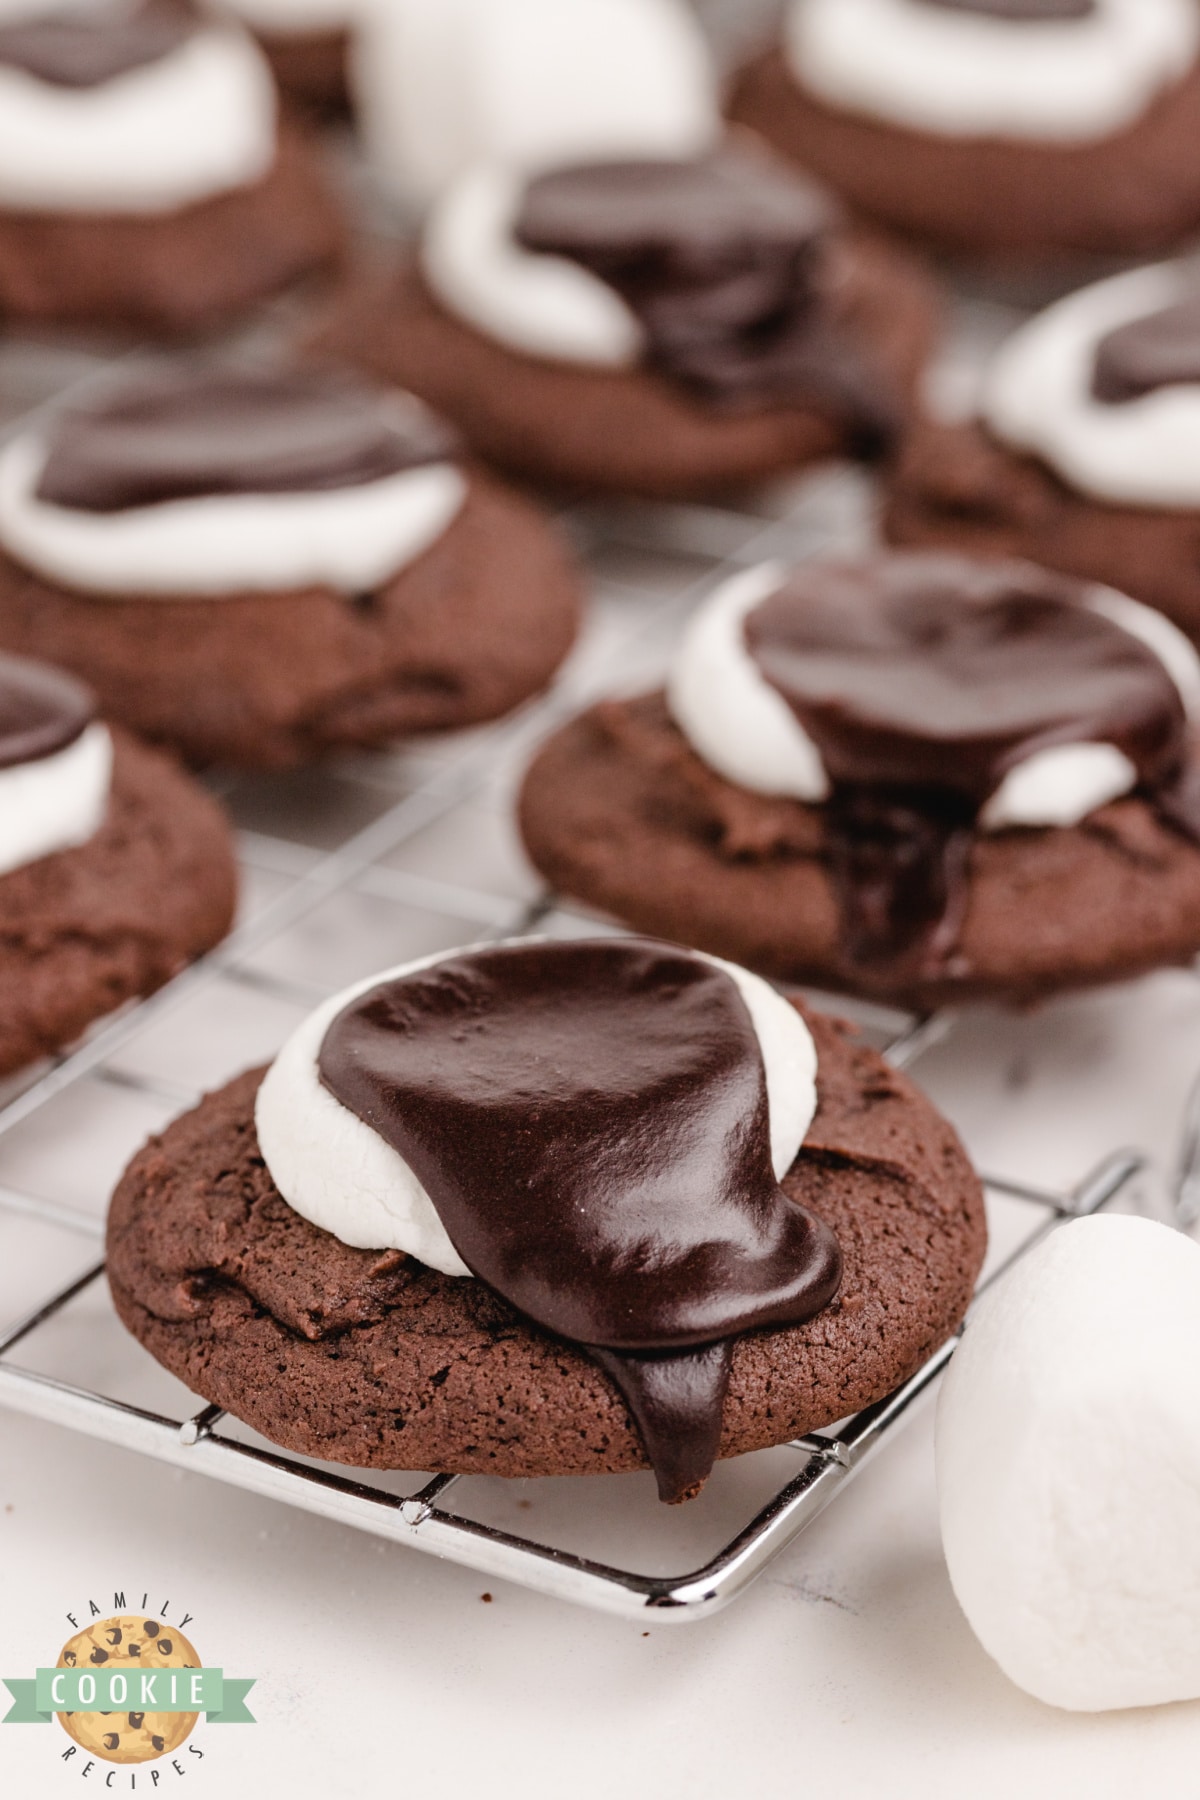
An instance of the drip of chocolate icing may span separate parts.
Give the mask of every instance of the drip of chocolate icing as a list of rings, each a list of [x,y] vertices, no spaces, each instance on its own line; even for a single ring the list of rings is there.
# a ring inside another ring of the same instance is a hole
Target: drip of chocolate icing
[[[197,31],[199,20],[188,0],[109,0],[105,6],[64,6],[60,12],[0,27],[0,64],[17,68],[48,85],[73,89],[91,89],[164,59]]]
[[[921,0],[922,4],[948,10],[968,12],[1022,23],[1029,22],[1076,20],[1092,16],[1096,10],[1096,0]]]
[[[65,749],[80,738],[95,716],[94,698],[86,687],[58,669],[26,659],[0,655],[0,770],[46,759]]]
[[[1181,829],[1200,834],[1200,809],[1180,786],[1186,766],[1186,720],[1180,695],[1165,667],[1148,647],[1082,603],[1085,587],[1024,564],[975,562],[949,554],[916,554],[800,569],[786,586],[747,616],[745,644],[764,678],[784,697],[820,754],[833,793],[826,809],[831,862],[841,901],[845,952],[851,960],[890,963],[916,956],[924,966],[941,967],[953,952],[966,901],[967,860],[979,813],[1010,770],[1038,751],[1066,744],[1105,742],[1123,751],[1138,772],[1139,785]]]
[[[824,191],[762,152],[727,148],[696,160],[607,162],[562,168],[534,179],[526,190],[515,228],[516,241],[531,251],[565,257],[585,267],[620,294],[645,331],[647,364],[712,404],[758,409],[803,401],[845,419],[865,449],[885,448],[897,430],[897,406],[880,372],[831,315],[826,287],[826,242],[838,215]]]
[[[840,1255],[831,1231],[781,1191],[771,1165],[766,1076],[757,1034],[737,986],[725,972],[686,951],[644,940],[509,945],[452,958],[376,988],[350,1004],[329,1027],[318,1058],[322,1084],[400,1153],[427,1191],[456,1249],[471,1271],[537,1324],[592,1353],[627,1396],[666,1500],[682,1499],[706,1477],[717,1451],[732,1336],[757,1327],[802,1322],[831,1301],[840,1280]]]
[[[38,498],[60,506],[101,514],[212,494],[315,492],[362,485],[447,457],[455,448],[451,431],[410,396],[376,388],[354,375],[335,370],[292,367],[256,370],[188,363],[125,379],[62,417],[52,429],[49,455],[38,485]]]
[[[1094,355],[1092,395],[1104,404],[1116,405],[1136,400],[1165,387],[1200,382],[1200,294],[1117,328],[1101,340]]]

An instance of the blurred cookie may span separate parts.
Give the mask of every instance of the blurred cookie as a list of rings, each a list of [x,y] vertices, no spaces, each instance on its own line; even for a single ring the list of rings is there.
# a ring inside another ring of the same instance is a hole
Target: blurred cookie
[[[198,762],[287,767],[342,748],[379,746],[415,732],[463,726],[499,716],[544,687],[571,645],[578,618],[577,580],[557,537],[527,503],[460,465],[453,436],[411,397],[343,372],[279,363],[263,367],[179,360],[111,378],[75,406],[13,439],[0,453],[0,647],[54,659],[92,683],[106,713]]]
[[[1200,661],[1168,621],[1123,597],[1026,566],[931,554],[752,571],[720,588],[694,619],[664,694],[601,704],[553,736],[533,761],[520,801],[521,825],[529,854],[554,888],[646,930],[677,938],[785,981],[841,990],[920,1009],[977,997],[1029,1002],[1057,991],[1192,961],[1200,947],[1200,793],[1194,731],[1200,712]]]
[[[261,52],[240,26],[212,21],[185,0],[141,0],[70,6],[52,17],[31,2],[25,18],[19,0],[0,23],[0,320],[74,324],[170,335],[205,331],[336,259],[344,237],[339,212],[312,153],[293,131],[278,127],[275,84]]]
[[[701,158],[580,164],[526,180],[495,164],[476,167],[433,206],[417,254],[390,275],[364,274],[347,289],[319,343],[410,387],[451,419],[481,455],[526,477],[587,488],[663,497],[700,495],[843,455],[878,457],[890,447],[909,414],[935,331],[937,307],[931,283],[898,252],[844,227],[825,194],[752,145],[730,144]]]
[[[789,0],[781,41],[742,70],[732,95],[731,114],[826,181],[861,215],[946,248],[997,261],[1050,262],[1068,256],[1149,253],[1174,244],[1200,224],[1200,15],[1193,0]]]
[[[972,553],[1026,556],[1076,575],[1110,584],[1162,610],[1198,642],[1200,633],[1200,279],[1190,261],[1139,269],[1088,287],[1055,304],[1017,330],[985,373],[977,418],[964,423],[918,422],[891,474],[885,527],[895,543],[953,546]]]
[[[68,1045],[86,1026],[133,997],[150,993],[224,936],[232,921],[237,882],[230,833],[218,805],[168,759],[98,721],[91,693],[61,671],[0,655],[0,993],[0,1074],[6,1074]]]
[[[982,1259],[986,1235],[980,1188],[952,1131],[913,1086],[842,1025],[794,1007],[748,973],[660,943],[611,940],[513,944],[413,964],[338,995],[300,1028],[266,1076],[251,1072],[206,1099],[136,1156],[112,1199],[107,1270],[118,1313],[141,1342],[191,1388],[296,1452],[355,1465],[519,1476],[589,1474],[654,1467],[664,1501],[695,1493],[717,1458],[787,1441],[880,1398],[909,1376],[961,1322]]]

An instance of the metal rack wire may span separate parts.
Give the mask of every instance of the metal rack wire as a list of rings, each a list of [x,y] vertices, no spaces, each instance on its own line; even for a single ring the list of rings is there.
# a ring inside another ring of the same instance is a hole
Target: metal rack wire
[[[564,936],[605,928],[538,890],[508,841],[511,794],[529,745],[594,694],[655,680],[680,622],[701,594],[735,569],[770,555],[808,556],[852,543],[863,522],[861,485],[845,476],[815,479],[769,498],[759,516],[708,508],[582,509],[564,518],[589,559],[597,591],[586,643],[554,693],[500,726],[377,758],[355,758],[300,778],[230,781],[224,790],[237,822],[249,901],[233,937],[155,997],[112,1018],[71,1054],[0,1093],[0,1215],[34,1222],[54,1239],[54,1276],[25,1315],[0,1332],[0,1404],[541,1592],[622,1614],[692,1621],[727,1605],[824,1509],[932,1390],[955,1346],[948,1343],[892,1397],[834,1428],[775,1452],[759,1452],[768,1489],[745,1483],[742,1511],[722,1511],[719,1543],[683,1574],[648,1573],[471,1515],[471,1497],[489,1478],[440,1475],[406,1484],[306,1461],[254,1440],[216,1407],[196,1408],[172,1382],[174,1410],[145,1406],[134,1393],[139,1381],[80,1379],[102,1332],[119,1332],[96,1261],[76,1274],[66,1246],[99,1237],[109,1174],[151,1128],[245,1065],[265,1059],[301,1015],[348,980],[428,950],[535,929]],[[1111,1156],[1064,1194],[994,1178],[989,1192],[1027,1205],[1029,1220],[1010,1262],[1062,1219],[1092,1213],[1122,1195],[1142,1164],[1136,1152]],[[952,1016],[913,1020],[860,1008],[861,1020],[897,1064],[910,1065],[955,1026]],[[41,1347],[64,1321],[90,1306],[64,1371],[36,1367]],[[77,1164],[95,1163],[82,1200],[63,1192],[55,1161],[65,1137],[73,1141]],[[579,1515],[603,1516],[617,1486],[640,1478],[609,1476],[577,1485]],[[119,1159],[108,1139],[92,1159],[89,1133],[106,1124],[122,1096],[134,1109]]]

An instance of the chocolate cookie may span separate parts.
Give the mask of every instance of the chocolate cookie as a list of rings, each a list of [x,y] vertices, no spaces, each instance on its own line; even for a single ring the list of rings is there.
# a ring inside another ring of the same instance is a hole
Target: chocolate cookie
[[[187,1385],[293,1451],[354,1465],[519,1476],[605,1473],[644,1468],[648,1460],[637,1426],[617,1387],[582,1350],[535,1327],[480,1281],[441,1275],[401,1253],[351,1250],[286,1205],[268,1174],[254,1131],[254,1104],[262,1073],[250,1073],[209,1097],[135,1157],[113,1198],[108,1229],[109,1279],[118,1313],[135,1336]],[[819,1109],[783,1190],[836,1233],[844,1271],[838,1297],[804,1325],[752,1331],[735,1339],[719,1453],[728,1456],[790,1440],[880,1398],[912,1373],[959,1324],[983,1258],[986,1234],[979,1186],[952,1131],[911,1084],[839,1023],[805,1014],[819,1051]]]
[[[344,223],[313,151],[296,131],[283,131],[274,166],[257,182],[210,196],[169,214],[57,213],[0,209],[0,320],[24,324],[77,324],[171,336],[210,332],[255,303],[339,261],[344,243]]]
[[[1060,990],[1134,976],[1163,965],[1190,963],[1200,948],[1200,852],[1140,798],[1118,799],[1072,829],[1016,830],[973,838],[966,870],[968,898],[952,961],[934,978],[847,957],[825,808],[750,792],[715,773],[692,750],[658,694],[630,702],[604,702],[567,726],[542,747],[529,772],[520,801],[521,827],[529,855],[556,891],[583,900],[640,929],[694,945],[784,981],[849,991],[921,1010],[978,997],[1029,1003]]]
[[[1107,503],[1070,487],[1038,457],[1020,455],[999,443],[980,424],[946,425],[927,420],[915,424],[890,475],[884,528],[890,541],[899,545],[937,545],[983,555],[1028,557],[1082,578],[1102,581],[1155,606],[1200,642],[1200,576],[1197,572],[1197,548],[1200,543],[1200,511]]]
[[[336,115],[346,112],[350,103],[347,75],[350,34],[347,30],[318,30],[289,33],[261,30],[256,34],[268,58],[285,99],[305,113],[321,116]]]
[[[232,923],[237,877],[228,827],[218,805],[167,757],[114,730],[115,759],[108,813],[98,832],[80,847],[49,855],[0,876],[0,989],[6,1000],[0,1012],[0,1073],[11,1072],[68,1045],[85,1027],[131,998],[151,993],[224,936]]]
[[[1200,223],[1200,161],[1193,152],[1200,130],[1200,65],[1160,94],[1135,122],[1113,135],[1077,142],[941,135],[834,108],[794,80],[782,50],[774,47],[741,71],[729,107],[732,120],[756,129],[774,146],[829,183],[863,216],[942,248],[1006,262],[1080,255],[1149,255],[1180,241]]]
[[[452,420],[479,453],[499,466],[533,479],[662,498],[697,496],[861,449],[862,423],[820,401],[727,407],[712,405],[676,381],[646,368],[600,369],[518,353],[454,316],[432,293],[414,259],[389,273],[363,272],[349,282],[316,343],[409,387]],[[890,397],[901,415],[909,409],[936,332],[937,305],[931,281],[902,253],[860,234],[831,243],[831,302],[839,329],[863,348],[876,398]]]
[[[409,734],[467,726],[505,713],[545,685],[572,644],[579,617],[578,582],[557,539],[531,507],[484,476],[473,476],[464,507],[431,549],[375,590],[348,596],[328,588],[191,599],[100,599],[56,586],[0,554],[0,647],[52,660],[84,677],[100,696],[101,709],[146,736],[173,745],[191,762],[260,767],[290,767],[334,750],[378,746]]]

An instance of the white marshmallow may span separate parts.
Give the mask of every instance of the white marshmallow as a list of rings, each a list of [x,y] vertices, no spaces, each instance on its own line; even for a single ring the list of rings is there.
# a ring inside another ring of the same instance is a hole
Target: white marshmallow
[[[425,203],[465,168],[490,158],[525,169],[622,154],[693,155],[709,147],[721,132],[714,73],[701,31],[681,0],[470,0],[387,0],[368,9],[352,55],[352,80],[368,154],[383,181],[408,200]]]
[[[1159,93],[1180,80],[1200,54],[1200,11],[1192,0],[1098,0],[1092,14],[1072,21],[1017,21],[939,8],[916,0],[791,0],[784,38],[786,55],[799,85],[836,107],[928,132],[968,139],[998,137],[1068,143],[1114,136],[1147,111]]]
[[[525,354],[598,367],[627,367],[639,362],[645,335],[637,318],[613,288],[569,258],[532,253],[519,246],[513,234],[527,184],[524,176],[490,163],[461,175],[433,205],[424,230],[420,252],[423,271],[432,289],[447,308],[489,337]]]
[[[219,0],[220,8],[241,18],[254,28],[283,35],[301,34],[341,30],[354,25],[363,14],[370,0]]]
[[[0,877],[50,855],[81,846],[94,836],[105,819],[109,800],[113,752],[111,736],[104,724],[92,723],[72,744],[48,757],[0,769]]]
[[[1095,356],[1101,341],[1115,329],[1177,303],[1196,290],[1195,274],[1179,263],[1141,268],[1092,285],[1061,300],[1017,330],[999,352],[985,378],[981,412],[992,432],[1011,447],[1040,456],[1073,488],[1102,500],[1155,508],[1200,509],[1200,383],[1167,386],[1140,398],[1116,404],[1101,403],[1092,393]]]
[[[1086,1712],[1200,1698],[1200,1247],[1164,1226],[1135,1218],[1099,1217],[1068,1224],[1027,1257],[981,1305],[945,1378],[937,1417],[937,1472],[943,1541],[953,1588],[980,1643],[1016,1684],[1047,1704]]]
[[[415,561],[440,538],[460,511],[468,489],[464,475],[450,462],[415,468],[372,482],[320,492],[216,495],[170,501],[108,513],[91,513],[42,501],[36,491],[47,457],[46,445],[33,433],[15,438],[0,454],[0,543],[12,556],[47,578],[101,598],[134,594],[164,599],[326,586],[349,593],[370,589]]]
[[[787,573],[780,564],[768,564],[737,575],[717,589],[691,618],[668,679],[667,698],[671,714],[696,753],[713,769],[742,788],[816,804],[829,798],[831,785],[817,747],[783,696],[763,677],[745,642],[744,625],[747,615],[779,589]],[[988,833],[1016,827],[1070,827],[1137,786],[1137,768],[1115,745],[1065,744],[1036,752],[1011,770],[981,812],[979,824]],[[1109,588],[1093,588],[1085,596],[1085,603],[1146,644],[1158,657],[1178,687],[1190,719],[1200,718],[1200,656],[1181,632],[1156,612]]]
[[[277,152],[275,86],[262,53],[242,28],[216,26],[198,31],[163,58],[92,88],[72,89],[43,82],[17,68],[0,65],[0,205],[12,209],[91,213],[151,214],[174,211],[215,194],[254,183],[268,173]]]
[[[260,1087],[256,1105],[257,1139],[271,1176],[287,1203],[311,1222],[353,1247],[401,1250],[445,1274],[464,1278],[471,1273],[456,1251],[429,1196],[409,1166],[383,1138],[336,1099],[320,1082],[318,1059],[327,1029],[350,1002],[378,986],[464,953],[455,950],[429,957],[357,983],[315,1010],[284,1045]],[[734,979],[751,1015],[765,1064],[773,1166],[779,1179],[791,1167],[815,1114],[817,1058],[812,1036],[793,1007],[760,978],[716,958],[705,957]]]

